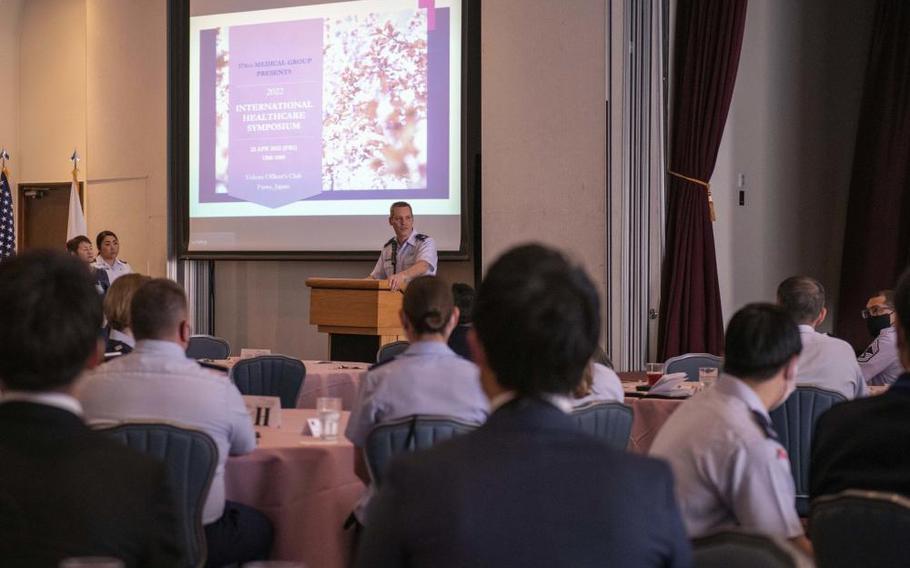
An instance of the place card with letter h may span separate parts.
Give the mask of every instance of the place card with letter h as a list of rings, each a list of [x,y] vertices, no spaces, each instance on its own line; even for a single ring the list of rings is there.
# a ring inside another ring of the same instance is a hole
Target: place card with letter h
[[[281,427],[281,401],[279,397],[267,396],[258,396],[244,395],[243,397],[246,408],[253,422],[254,426],[276,429]]]

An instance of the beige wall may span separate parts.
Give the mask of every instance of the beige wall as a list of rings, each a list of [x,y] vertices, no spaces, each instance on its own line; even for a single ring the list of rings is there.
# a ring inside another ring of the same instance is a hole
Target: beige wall
[[[564,248],[583,262],[604,294],[606,242],[605,193],[605,89],[604,0],[574,0],[568,3],[545,0],[498,0],[482,4],[482,33],[483,259],[486,265],[511,245],[531,240],[546,242]],[[243,347],[268,347],[292,355],[317,359],[327,357],[327,340],[308,324],[309,293],[302,282],[310,276],[360,277],[369,271],[373,263],[259,262],[218,262],[216,269],[216,333],[227,338],[236,352]],[[449,281],[473,282],[472,266],[465,262],[441,262],[439,275]]]
[[[111,229],[121,237],[121,255],[138,271],[160,276],[166,273],[166,226],[167,204],[166,177],[166,34],[165,3],[160,1],[84,0],[31,0],[21,3],[18,88],[20,129],[16,148],[10,147],[17,182],[69,181],[71,166],[68,158],[75,147],[81,155],[80,180],[88,180],[84,206],[90,238],[103,229]]]
[[[749,301],[773,300],[780,280],[795,274],[808,274],[820,279],[829,291],[829,306],[836,305],[847,198],[858,114],[874,4],[847,0],[766,0],[749,4],[742,56],[732,105],[712,184],[718,215],[715,227],[719,275],[725,319]],[[746,206],[738,206],[737,173],[746,175]]]

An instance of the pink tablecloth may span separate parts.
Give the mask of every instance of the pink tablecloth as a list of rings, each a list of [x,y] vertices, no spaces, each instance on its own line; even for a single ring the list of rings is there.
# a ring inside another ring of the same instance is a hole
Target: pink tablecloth
[[[226,468],[226,486],[227,498],[255,507],[269,517],[276,529],[272,555],[273,559],[304,561],[310,568],[341,568],[349,565],[351,553],[351,534],[341,527],[365,488],[353,471],[354,447],[342,437],[337,442],[326,442],[300,434],[307,418],[316,416],[315,410],[282,410],[282,430],[261,430],[260,446],[250,455],[230,458]],[[347,421],[348,413],[344,411],[341,426],[342,432]]]
[[[352,410],[362,376],[366,373],[369,365],[365,363],[337,362],[311,361],[304,361],[307,371],[306,377],[297,399],[297,408],[316,408],[316,400],[320,397],[333,397],[342,398],[342,410]]]
[[[686,399],[675,400],[665,399],[633,398],[627,397],[624,403],[633,409],[633,423],[628,450],[645,455],[649,450],[658,432],[669,417]]]

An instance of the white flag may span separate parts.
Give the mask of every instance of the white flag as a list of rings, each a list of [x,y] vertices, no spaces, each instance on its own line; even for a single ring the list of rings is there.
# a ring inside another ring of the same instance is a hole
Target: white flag
[[[81,202],[78,191],[78,182],[74,172],[74,178],[71,187],[71,191],[69,203],[68,223],[67,232],[67,241],[79,235],[87,235],[87,229],[85,217],[82,209]]]

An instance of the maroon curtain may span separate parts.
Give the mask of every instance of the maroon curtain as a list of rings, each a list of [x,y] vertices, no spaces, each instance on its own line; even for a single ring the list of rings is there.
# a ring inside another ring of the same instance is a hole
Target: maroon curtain
[[[723,325],[716,264],[714,239],[706,186],[693,180],[708,182],[713,172],[734,88],[744,30],[747,0],[679,0],[676,19],[674,81],[669,169],[674,175],[669,175],[666,228],[666,252],[662,276],[662,293],[658,351],[661,359],[689,352],[723,353]]]
[[[868,298],[879,290],[893,287],[899,274],[907,265],[910,246],[910,123],[910,4],[904,0],[880,0],[877,4],[855,147],[842,260],[841,282],[836,333],[859,349],[863,348],[871,341],[860,314]]]

